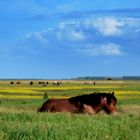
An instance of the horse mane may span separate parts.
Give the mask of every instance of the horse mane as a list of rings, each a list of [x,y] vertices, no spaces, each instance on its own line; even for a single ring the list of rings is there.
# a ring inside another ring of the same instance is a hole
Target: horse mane
[[[78,102],[82,104],[85,104],[93,106],[99,106],[97,105],[101,104],[101,99],[102,97],[106,97],[107,99],[107,103],[110,103],[112,99],[116,104],[117,102],[117,100],[115,96],[114,97],[114,93],[111,93],[113,94],[102,92],[104,93],[94,93],[81,95],[73,97],[72,97],[68,99],[70,103],[77,103]]]

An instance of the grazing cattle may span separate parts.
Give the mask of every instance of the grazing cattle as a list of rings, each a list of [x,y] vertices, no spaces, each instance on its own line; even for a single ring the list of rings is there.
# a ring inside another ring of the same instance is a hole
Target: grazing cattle
[[[95,81],[93,82],[84,82],[84,84],[89,85],[91,84],[96,85]]]
[[[33,85],[33,81],[30,81],[30,85]]]
[[[38,84],[43,84],[41,85],[46,86],[50,83],[47,81],[39,81]]]
[[[46,84],[46,82],[44,81],[39,81],[38,84]]]
[[[84,82],[84,84],[89,85],[87,84],[91,84],[91,82]]]
[[[53,85],[60,85],[61,83],[61,81],[55,81],[54,80]]]
[[[21,84],[18,80],[16,84]]]
[[[46,86],[50,83],[48,81],[44,81],[43,84],[43,86]]]
[[[11,83],[10,81],[10,84],[14,84],[13,80]]]
[[[40,82],[39,80],[38,84],[42,84],[41,80]]]
[[[115,96],[114,97],[114,92],[112,93],[97,93],[87,94],[79,96],[73,97],[66,99],[50,99],[45,102],[38,110],[38,112],[46,112],[44,111],[51,112],[62,112],[79,113],[95,114],[97,113],[101,110],[103,110],[108,114],[110,114],[116,112],[116,108],[117,100]]]
[[[45,81],[42,81],[42,84],[45,84]]]

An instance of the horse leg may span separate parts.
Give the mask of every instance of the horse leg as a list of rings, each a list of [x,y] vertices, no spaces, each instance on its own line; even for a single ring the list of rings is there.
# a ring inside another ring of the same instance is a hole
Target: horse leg
[[[96,113],[90,105],[83,104],[83,113],[86,114],[92,115],[96,114]]]

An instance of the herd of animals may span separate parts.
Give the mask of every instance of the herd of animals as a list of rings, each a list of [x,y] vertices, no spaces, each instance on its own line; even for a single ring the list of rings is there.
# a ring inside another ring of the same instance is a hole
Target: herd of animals
[[[49,84],[51,84],[47,81],[39,81],[38,84],[45,86]],[[12,85],[17,84],[18,85],[23,84],[19,81],[16,82],[12,81],[9,83]],[[55,85],[59,85],[63,82],[59,81],[53,81],[52,84]],[[30,80],[29,85],[33,85],[34,83],[35,82],[31,81]]]
[[[43,103],[41,107],[38,110],[38,112],[64,112],[75,113],[90,114],[88,115],[96,114],[101,111],[102,111],[108,114],[112,114],[117,112],[116,105],[117,107],[117,99],[114,94],[114,92],[110,93],[106,93],[105,92],[101,93],[96,93],[80,95],[80,96],[71,97],[67,99],[49,99]],[[38,84],[46,85],[51,84],[47,81],[39,81]],[[60,81],[55,81],[51,83],[54,85],[59,85],[63,83]],[[9,84],[22,84],[19,82],[12,82]],[[91,84],[95,85],[96,84],[95,82],[91,83],[87,83],[87,82],[83,84]],[[35,83],[32,81],[30,81],[29,84],[32,85]]]
[[[42,85],[44,85],[42,86],[51,84],[56,85],[61,85],[62,83],[62,81],[55,81],[51,82],[45,81],[38,81],[38,84]],[[10,83],[11,85],[18,84],[16,85],[23,84],[19,81],[15,81],[17,82],[11,81]],[[96,82],[94,81],[92,82],[84,82],[85,85],[91,84],[96,85]],[[34,83],[35,82],[31,81],[30,80],[29,85],[33,85]],[[65,82],[68,84],[69,84],[69,81]]]

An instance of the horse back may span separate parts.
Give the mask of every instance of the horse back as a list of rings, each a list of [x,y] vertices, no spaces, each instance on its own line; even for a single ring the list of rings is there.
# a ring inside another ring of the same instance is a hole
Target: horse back
[[[68,99],[50,99],[46,101],[41,107],[38,111],[39,112],[43,112],[47,111],[48,112],[69,112],[74,113],[79,112],[79,104],[74,104],[70,103]]]

